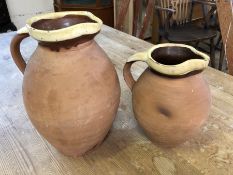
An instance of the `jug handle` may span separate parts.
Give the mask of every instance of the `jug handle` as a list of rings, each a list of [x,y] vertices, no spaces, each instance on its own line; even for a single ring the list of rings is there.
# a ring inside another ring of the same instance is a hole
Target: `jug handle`
[[[126,63],[123,69],[123,74],[125,81],[127,85],[130,89],[132,92],[133,87],[136,82],[133,77],[131,72],[131,68],[132,64],[138,61],[141,61],[146,62],[148,58],[148,53],[146,52],[139,52],[141,53],[137,53],[129,58]]]
[[[17,66],[22,73],[24,74],[24,73],[26,66],[26,62],[24,60],[20,51],[20,44],[23,39],[29,36],[29,34],[28,33],[24,33],[22,34],[18,34],[15,36],[14,37],[11,42],[10,47],[11,54],[14,61]]]

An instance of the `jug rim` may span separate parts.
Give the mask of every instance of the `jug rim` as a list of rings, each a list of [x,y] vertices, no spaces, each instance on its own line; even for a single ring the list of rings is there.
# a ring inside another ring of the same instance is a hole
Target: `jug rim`
[[[25,26],[17,31],[18,35],[19,34],[29,33],[30,36],[39,41],[48,42],[56,42],[68,40],[80,37],[84,35],[89,35],[94,34],[99,32],[103,23],[101,19],[97,17],[90,12],[86,11],[67,11],[65,12],[54,12],[42,14],[37,15],[28,19]],[[69,26],[64,28],[53,30],[42,30],[34,28],[31,26],[33,23],[43,19],[55,19],[65,17],[63,16],[70,15],[85,16],[89,17],[91,20],[95,21],[95,23],[91,22],[81,23]]]
[[[208,66],[210,59],[210,57],[206,54],[200,51],[199,51],[193,47],[185,44],[169,43],[165,43],[163,44],[159,44],[154,46],[147,51],[147,59],[145,60],[147,63],[149,67],[158,72],[166,75],[177,76],[181,75],[185,75],[191,72],[200,70],[204,70]],[[160,63],[153,58],[152,57],[152,52],[157,49],[161,48],[164,47],[181,47],[189,49],[192,52],[196,55],[204,59],[189,59],[178,64],[170,65],[168,65]]]

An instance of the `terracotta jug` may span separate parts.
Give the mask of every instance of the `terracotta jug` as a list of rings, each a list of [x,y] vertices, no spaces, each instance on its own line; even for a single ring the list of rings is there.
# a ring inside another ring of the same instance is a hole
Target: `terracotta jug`
[[[136,118],[140,125],[144,130],[147,136],[154,142],[166,147],[173,147],[183,142],[197,134],[201,127],[208,117],[210,111],[211,99],[209,87],[202,75],[202,71],[208,66],[209,58],[206,54],[198,51],[191,46],[180,44],[161,44],[153,47],[146,52],[138,53],[129,58],[124,67],[124,77],[127,84],[132,91],[132,96],[133,110]],[[137,61],[142,61],[147,63],[149,67],[145,70],[136,82],[135,82],[130,71],[131,65]]]
[[[118,108],[120,97],[120,89],[118,77],[114,67],[106,54],[94,40],[95,35],[100,31],[102,23],[101,20],[89,12],[81,11],[77,12],[63,12],[43,14],[33,17],[27,21],[26,27],[18,31],[18,33],[13,39],[11,43],[11,54],[16,64],[24,75],[23,84],[23,98],[26,110],[31,121],[40,134],[46,138],[53,146],[66,155],[75,156],[80,156],[102,142],[110,129]],[[20,42],[29,35],[38,41],[38,46],[27,64],[23,59],[20,52]]]

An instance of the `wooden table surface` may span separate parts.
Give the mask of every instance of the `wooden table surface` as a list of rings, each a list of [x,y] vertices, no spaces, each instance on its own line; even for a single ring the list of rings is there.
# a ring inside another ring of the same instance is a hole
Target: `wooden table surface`
[[[160,175],[198,175],[202,174],[215,175],[233,175],[233,77],[208,67],[204,74],[210,85],[213,99],[210,117],[199,136],[188,141],[176,148],[170,149],[163,149],[151,143],[146,137],[135,120],[132,112],[131,99],[131,93],[124,82],[122,74],[123,65],[128,57],[136,52],[145,50],[151,47],[151,44],[125,34],[103,25],[102,31],[96,38],[96,40],[109,56],[117,69],[122,88],[121,101],[117,116],[112,128],[108,136],[102,145],[95,150],[82,157],[74,158],[64,156],[56,150],[41,136],[37,132],[29,120],[23,105],[21,88],[23,77],[12,61],[9,50],[9,44],[14,33],[1,34],[0,37],[0,174],[9,175],[22,174],[42,174],[40,175],[53,174],[57,175],[64,174],[68,175],[71,174],[130,175],[138,174],[149,175],[153,174]],[[36,42],[32,39],[26,39],[22,45],[23,54],[28,59],[36,46]],[[146,66],[142,63],[138,63],[133,66],[133,74],[138,77]]]

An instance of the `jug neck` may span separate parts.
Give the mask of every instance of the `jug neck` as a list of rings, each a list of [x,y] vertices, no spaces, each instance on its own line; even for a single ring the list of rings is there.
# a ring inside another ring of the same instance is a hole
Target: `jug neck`
[[[201,69],[203,70],[193,70],[184,74],[179,75],[175,74],[168,74],[159,72],[150,67],[148,67],[148,71],[152,72],[151,73],[156,75],[159,76],[169,79],[179,79],[186,78],[192,76],[196,76],[194,75],[200,74],[205,70]]]
[[[95,33],[95,34],[81,36],[77,38],[72,39],[63,41],[51,42],[49,42],[39,41],[39,45],[46,47],[53,51],[58,51],[66,49],[70,49],[78,47],[81,48],[85,47],[91,44],[94,40],[94,37],[99,33]]]

